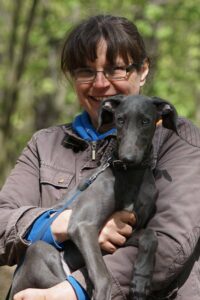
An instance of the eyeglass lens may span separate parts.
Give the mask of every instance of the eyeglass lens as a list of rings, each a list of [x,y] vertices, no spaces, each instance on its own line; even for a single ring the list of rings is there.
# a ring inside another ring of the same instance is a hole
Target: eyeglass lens
[[[76,69],[74,73],[74,75],[75,79],[79,82],[89,82],[95,80],[97,73],[102,72],[107,79],[114,80],[121,80],[126,78],[128,72],[130,72],[130,66],[126,67],[118,67],[106,68],[105,70],[101,71],[97,71],[93,69],[89,68],[84,68]],[[134,67],[133,64],[132,66]]]

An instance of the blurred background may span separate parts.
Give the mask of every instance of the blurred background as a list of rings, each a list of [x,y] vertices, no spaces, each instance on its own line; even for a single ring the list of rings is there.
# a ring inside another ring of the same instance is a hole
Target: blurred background
[[[124,16],[135,22],[144,37],[151,61],[151,73],[143,92],[149,95],[159,96],[172,102],[176,107],[180,115],[190,118],[196,125],[200,125],[200,21],[200,0],[111,0],[25,0],[0,0],[0,134],[0,188],[9,173],[22,149],[35,130],[57,124],[70,122],[79,109],[72,87],[62,75],[60,71],[60,53],[64,37],[70,29],[82,19],[90,15],[102,13],[109,13]],[[0,300],[4,300],[6,291],[10,283],[13,268],[5,267],[0,267]]]

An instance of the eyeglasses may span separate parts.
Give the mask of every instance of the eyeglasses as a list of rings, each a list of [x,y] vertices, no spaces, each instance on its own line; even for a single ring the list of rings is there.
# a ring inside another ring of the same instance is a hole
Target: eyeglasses
[[[134,63],[127,66],[123,66],[107,67],[102,71],[98,71],[91,68],[79,68],[74,70],[73,75],[76,81],[82,83],[88,83],[92,82],[96,79],[97,73],[98,73],[102,72],[106,78],[110,81],[117,81],[127,79],[129,73],[135,69],[139,69],[138,68],[141,64]]]

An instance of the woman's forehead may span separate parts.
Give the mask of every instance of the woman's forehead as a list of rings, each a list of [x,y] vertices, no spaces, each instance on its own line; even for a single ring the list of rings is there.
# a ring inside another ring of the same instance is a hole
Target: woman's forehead
[[[102,37],[97,44],[96,49],[96,60],[98,59],[102,59],[102,57],[105,61],[105,63],[109,65],[114,63],[115,64],[120,65],[126,63],[127,59],[127,52],[125,58],[117,51],[116,53],[115,49],[112,49],[111,51],[111,55],[109,52],[109,47],[108,42],[104,39]],[[112,53],[112,60],[110,61],[109,57],[111,56]],[[131,61],[130,58],[129,61]]]
[[[92,51],[87,51],[88,55],[86,55],[85,63],[93,63],[99,58],[103,56],[105,57],[106,63],[110,65],[114,65],[127,64],[131,62],[132,60],[130,55],[128,49],[117,46],[113,47],[113,45],[109,43],[110,42],[102,38],[96,43],[95,48],[93,44],[93,51],[91,52]],[[90,54],[93,53],[93,55]],[[89,50],[90,46],[88,49]]]

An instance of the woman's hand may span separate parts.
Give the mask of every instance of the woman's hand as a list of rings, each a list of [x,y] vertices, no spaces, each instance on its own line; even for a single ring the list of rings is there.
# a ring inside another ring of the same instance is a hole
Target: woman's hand
[[[51,229],[54,236],[55,240],[59,242],[63,242],[67,240],[68,239],[67,232],[69,221],[72,211],[73,210],[64,210],[53,222],[51,225]]]
[[[76,294],[75,294],[74,290],[68,281],[63,281],[55,286],[48,289],[27,289],[16,294],[13,298],[13,300],[77,300]]]
[[[119,211],[112,214],[103,227],[99,235],[99,243],[102,250],[104,250],[109,253],[113,253],[118,247],[124,245],[124,242],[125,244],[127,238],[130,237],[133,231],[133,228],[136,224],[136,219],[134,213],[129,212],[125,211]]]
[[[103,227],[99,235],[99,242],[101,249],[109,253],[113,253],[117,248],[117,247],[121,246],[125,243],[127,238],[132,234],[133,228],[136,222],[135,214],[130,212],[124,211],[119,211],[112,214]],[[67,232],[69,221],[72,211],[73,210],[65,210],[54,220],[51,226],[51,229],[55,239],[59,242],[63,242],[68,239]]]

